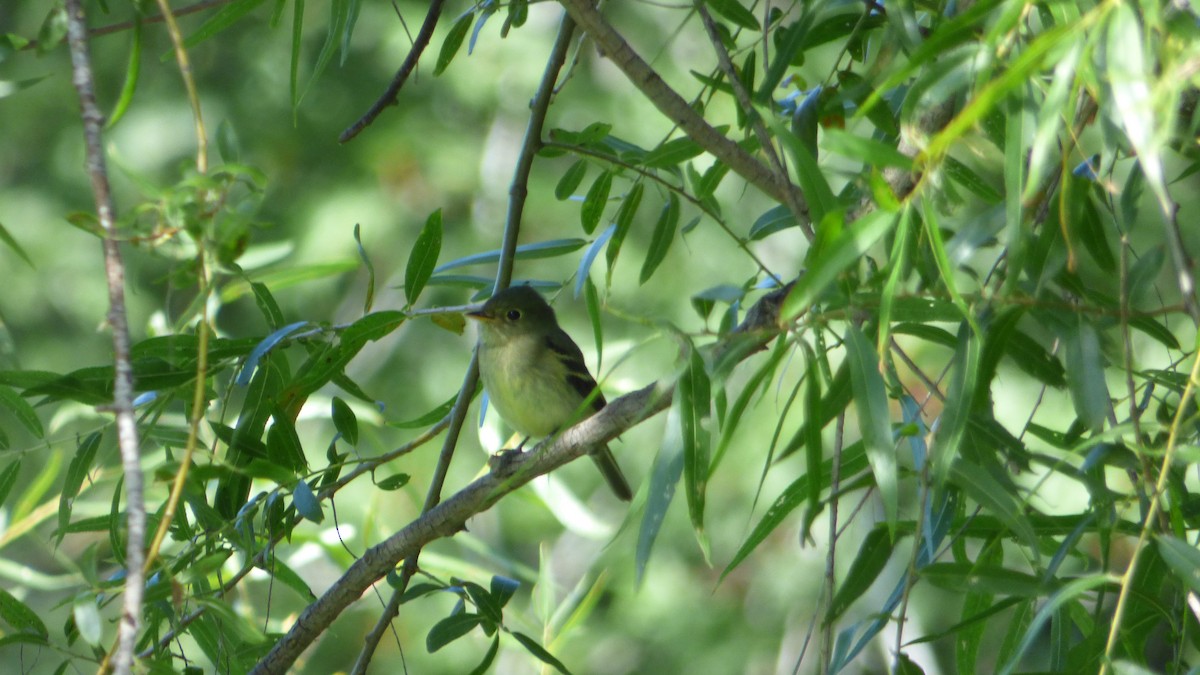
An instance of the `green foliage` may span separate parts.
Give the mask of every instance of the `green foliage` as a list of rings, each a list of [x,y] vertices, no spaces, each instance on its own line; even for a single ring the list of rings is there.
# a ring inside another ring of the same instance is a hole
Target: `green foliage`
[[[490,672],[501,657],[549,672],[742,672],[793,659],[792,626],[811,624],[813,638],[795,666],[803,672],[1191,672],[1200,666],[1198,485],[1196,236],[1200,22],[1187,3],[807,3],[803,8],[733,0],[687,4],[584,2],[447,2],[437,17],[424,2],[383,3],[293,1],[290,31],[276,32],[289,3],[238,0],[180,11],[177,36],[143,4],[85,3],[100,105],[111,114],[104,141],[117,212],[113,232],[86,200],[79,164],[79,117],[49,84],[72,82],[65,7],[18,3],[0,40],[0,96],[10,109],[0,147],[0,245],[7,285],[0,309],[0,659],[39,672],[90,670],[112,649],[121,618],[130,504],[111,402],[127,374],[136,397],[135,421],[153,551],[136,642],[144,670],[249,671],[329,588],[328,572],[383,558],[380,540],[426,532],[422,507],[445,509],[484,463],[468,446],[503,447],[481,414],[478,438],[461,384],[470,349],[460,312],[504,277],[556,293],[555,306],[611,400],[653,382],[672,400],[663,419],[613,430],[611,444],[639,491],[624,520],[602,496],[583,500],[585,474],[569,467],[507,499],[387,577],[401,607],[394,638],[415,672]],[[107,282],[122,283],[131,335],[129,363],[113,365]],[[322,640],[306,657],[314,671],[348,670],[363,640]],[[422,60],[396,97],[374,101],[408,50]],[[353,143],[334,149],[340,130],[373,105],[379,114]],[[336,630],[374,623],[382,608],[362,601]],[[200,98],[194,108],[178,85],[177,40]],[[116,241],[123,261],[103,269],[97,239]],[[658,72],[620,80],[636,52]],[[536,131],[516,152],[512,129]]]

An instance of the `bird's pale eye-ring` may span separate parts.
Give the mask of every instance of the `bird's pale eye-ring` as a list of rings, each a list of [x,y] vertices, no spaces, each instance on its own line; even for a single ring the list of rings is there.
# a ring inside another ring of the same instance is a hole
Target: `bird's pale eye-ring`
[[[516,309],[510,309],[506,314],[507,319],[514,321],[518,320],[521,316],[521,311]]]

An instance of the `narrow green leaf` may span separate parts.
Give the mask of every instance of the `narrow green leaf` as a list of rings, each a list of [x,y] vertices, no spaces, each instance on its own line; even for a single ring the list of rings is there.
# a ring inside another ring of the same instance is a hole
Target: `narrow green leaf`
[[[284,326],[284,315],[266,284],[258,282],[250,282],[250,288],[255,300],[255,303],[271,328],[276,330]]]
[[[898,515],[898,474],[888,406],[888,397],[878,358],[871,344],[861,330],[854,326],[849,326],[845,338],[852,386],[860,430],[883,505],[889,532],[894,536]]]
[[[644,184],[639,182],[634,184],[622,201],[619,207],[614,222],[616,228],[606,249],[607,270],[610,277],[624,240],[630,229],[644,193]]]
[[[832,459],[823,462],[820,475],[804,474],[790,484],[771,505],[721,574],[722,580],[752,553],[783,521],[794,509],[805,502],[809,491],[809,481],[819,480],[823,486],[828,486],[832,473]],[[842,450],[840,474],[846,476],[857,474],[865,469],[869,464],[861,442],[857,442]]]
[[[488,650],[481,661],[468,675],[486,675],[490,670],[498,651],[500,643],[500,633],[498,632],[493,637]]]
[[[665,142],[645,155],[643,162],[645,166],[653,168],[672,168],[688,160],[698,156],[704,152],[703,148],[689,137],[682,137]]]
[[[598,291],[595,284],[591,280],[589,275],[586,279],[585,288],[585,295],[586,305],[593,332],[596,354],[596,373],[601,372],[603,355],[603,332],[601,318],[601,304]]]
[[[947,176],[990,204],[999,203],[1003,198],[1002,193],[990,184],[981,176],[967,165],[951,156],[947,156],[944,161],[942,167]]]
[[[804,437],[807,475],[819,476],[824,453],[822,438],[822,427],[815,423],[821,416],[821,373],[815,354],[806,349],[806,376],[808,380],[805,396],[805,432]],[[819,481],[813,480],[808,482],[807,506],[809,517],[813,519],[819,511],[822,485]]]
[[[76,452],[69,465],[64,481],[59,502],[58,523],[58,537],[60,542],[69,522],[74,500],[79,493],[84,481],[91,470],[100,444],[101,436],[100,432],[94,432],[86,437],[79,443]]]
[[[316,496],[307,482],[303,480],[298,480],[293,490],[293,502],[299,514],[303,517],[313,522],[318,524],[323,521],[323,511]]]
[[[394,491],[402,488],[410,482],[411,476],[408,474],[399,473],[385,478],[375,483],[376,487],[385,491]]]
[[[608,201],[612,183],[612,172],[605,170],[593,182],[586,195],[580,211],[581,224],[584,232],[590,235],[596,228],[600,221]]]
[[[486,3],[481,6],[477,6],[476,10],[478,15],[476,22],[472,31],[468,46],[468,54],[472,54],[480,34],[485,25],[490,18],[495,15],[498,5],[495,3]]]
[[[32,481],[24,483],[25,489],[10,512],[9,522],[15,523],[20,521],[33,512],[46,494],[57,481],[60,475],[63,453],[56,448],[46,458],[44,453],[39,453],[39,459],[44,458],[45,462]]]
[[[737,0],[705,0],[706,5],[726,19],[739,26],[754,31],[759,31],[761,27],[755,15]]]
[[[771,60],[764,74],[763,80],[755,96],[757,103],[764,104],[771,100],[772,95],[788,70],[798,58],[803,58],[804,41],[814,19],[818,12],[801,12],[801,18],[785,27],[773,30],[772,35],[775,49],[771,53]]]
[[[5,467],[0,473],[0,505],[4,504],[12,488],[15,484],[19,475],[21,462],[17,460],[9,463]]]
[[[1068,104],[1068,97],[1076,87],[1076,67],[1084,50],[1084,41],[1078,41],[1073,44],[1064,55],[1057,59],[1052,80],[1043,100],[1039,103],[1035,128],[1028,163],[1028,177],[1022,199],[1029,201],[1042,186],[1043,179],[1048,170],[1059,170],[1058,150],[1062,142],[1061,131],[1064,125],[1064,109]]]
[[[442,404],[428,412],[416,418],[399,422],[389,422],[388,426],[401,429],[419,428],[429,426],[436,423],[448,415],[453,407],[457,399],[457,394],[452,396]]]
[[[712,469],[715,472],[731,443],[735,433],[752,399],[766,380],[771,377],[787,352],[788,343],[781,339],[776,344],[767,360],[762,363],[747,380],[728,412],[721,426],[721,436],[713,456]],[[720,379],[721,368],[718,364],[714,369],[717,374],[714,379]]]
[[[849,226],[833,241],[826,246],[822,255],[811,261],[808,268],[789,293],[781,308],[781,322],[790,322],[809,308],[843,271],[863,257],[867,250],[887,234],[896,223],[899,214],[882,211],[873,211]]]
[[[877,352],[883,354],[890,348],[892,325],[892,314],[901,277],[909,272],[908,253],[913,212],[911,208],[905,208],[900,214],[898,230],[894,238],[888,264],[889,268],[888,276],[881,293],[878,320]]]
[[[374,266],[362,243],[360,233],[360,227],[357,222],[354,227],[353,235],[355,240],[359,256],[367,270],[368,276],[368,281],[365,295],[363,313],[369,313],[373,306],[375,290],[375,271]]]
[[[292,109],[294,125],[298,120],[297,116],[301,95],[298,82],[303,32],[303,23],[305,0],[294,0],[289,67],[289,93]]]
[[[574,292],[574,296],[578,297],[582,291],[584,285],[590,274],[590,269],[596,258],[613,235],[616,229],[616,225],[614,224],[606,228],[602,233],[589,247],[581,259],[576,274],[576,278]]]
[[[676,385],[680,406],[680,415],[682,438],[684,487],[692,524],[697,534],[703,536],[705,497],[710,464],[709,457],[708,435],[703,425],[705,419],[709,416],[711,407],[711,395],[710,384],[703,360],[698,351],[693,348],[690,352],[688,366]]]
[[[949,480],[962,489],[965,494],[994,516],[1026,546],[1036,556],[1038,552],[1038,541],[1035,531],[1023,511],[1023,506],[1017,496],[1008,490],[983,468],[961,457],[953,463],[949,473]]]
[[[8,409],[27,430],[36,437],[41,439],[44,435],[44,431],[40,421],[33,407],[22,397],[9,387],[0,386],[0,406]]]
[[[429,652],[433,653],[450,643],[465,635],[483,623],[483,619],[480,615],[471,613],[460,613],[446,617],[433,626],[426,638],[426,647]]]
[[[274,414],[272,418],[272,424],[266,435],[266,450],[268,460],[276,465],[289,470],[295,474],[302,474],[308,471],[307,462],[300,439],[292,422],[286,414]]]
[[[570,675],[570,671],[556,658],[533,639],[517,631],[513,631],[512,634],[529,652],[543,662],[551,666],[564,675]]]
[[[358,442],[358,423],[357,418],[349,406],[341,397],[334,396],[332,400],[332,409],[331,414],[335,427],[344,439],[352,446],[356,446]]]
[[[1174,574],[1194,593],[1200,594],[1200,551],[1195,546],[1168,535],[1161,534],[1156,537],[1159,552],[1164,561]]]
[[[367,342],[377,340],[391,333],[405,321],[407,317],[403,312],[396,310],[385,310],[365,315],[358,319],[344,329],[341,334],[341,343],[348,346],[352,351],[356,351]]]
[[[555,195],[557,199],[561,201],[569,198],[580,184],[585,176],[587,171],[587,162],[584,160],[578,160],[564,173],[555,188]]]
[[[501,605],[491,594],[489,590],[485,589],[480,585],[469,581],[464,581],[461,585],[482,617],[489,623],[498,624],[503,620]]]
[[[961,443],[971,417],[971,406],[979,375],[981,346],[978,336],[964,321],[960,325],[949,390],[938,428],[935,434],[931,459],[936,483],[942,484],[948,475],[954,460],[958,456]]]
[[[980,565],[969,563],[933,563],[920,569],[920,576],[935,586],[961,594],[982,592],[996,595],[1035,598],[1047,594],[1048,588],[1039,576],[1005,568],[998,565]]]
[[[1043,65],[1052,52],[1070,44],[1082,28],[1079,24],[1051,27],[1026,45],[1025,50],[1009,63],[1009,67],[979,91],[956,117],[940,132],[932,138],[925,151],[925,157],[940,158],[946,154],[951,146],[959,141],[962,136],[972,130],[982,118],[1006,100],[1012,92],[1026,86],[1030,79]]]
[[[82,593],[74,599],[72,617],[79,632],[79,636],[91,647],[99,647],[102,639],[102,621],[96,599],[89,593]]]
[[[404,288],[408,306],[413,306],[434,270],[441,248],[443,234],[441,209],[437,209],[428,218],[414,244],[406,267]]]
[[[1110,410],[1110,397],[1105,376],[1104,360],[1097,331],[1084,317],[1076,317],[1064,338],[1067,382],[1076,413],[1081,421],[1091,429],[1101,429]]]
[[[1092,185],[1082,179],[1071,177],[1064,181],[1062,195],[1069,200],[1071,205],[1067,210],[1071,233],[1076,236],[1103,272],[1112,275],[1117,275],[1117,264],[1107,237],[1106,230],[1112,228],[1112,224],[1104,222],[1095,202],[1095,195]]]
[[[140,71],[140,62],[143,42],[142,37],[142,22],[139,15],[134,21],[133,29],[131,33],[131,42],[129,58],[125,72],[125,76],[121,91],[105,126],[106,129],[112,129],[123,117],[132,101],[137,88]]]
[[[996,672],[1000,675],[1010,675],[1020,663],[1024,655],[1036,640],[1045,639],[1044,625],[1060,608],[1099,587],[1113,584],[1113,578],[1107,574],[1094,574],[1073,580],[1053,594],[1039,610],[1022,635],[1020,642],[1010,656]]]
[[[213,14],[194,32],[184,40],[184,48],[191,48],[233,25],[250,12],[262,4],[263,0],[236,0],[226,5]]]
[[[559,239],[522,245],[517,247],[514,258],[518,260],[540,259],[561,256],[576,251],[589,243],[588,239],[576,238]],[[453,269],[473,265],[495,263],[501,257],[498,249],[453,260],[436,267],[432,272],[440,273]]]
[[[1150,317],[1134,317],[1129,320],[1129,326],[1145,334],[1170,349],[1179,350],[1181,346],[1174,334],[1164,325]]]
[[[0,241],[5,244],[25,262],[32,268],[34,268],[32,261],[25,251],[2,223],[0,223]]]
[[[43,639],[48,638],[48,631],[44,623],[32,609],[5,590],[0,587],[0,618],[15,630],[25,633],[31,633]]]
[[[306,282],[338,276],[354,270],[358,267],[358,261],[348,258],[342,261],[309,265],[287,266],[252,275],[254,280],[266,284],[276,292],[299,285]],[[220,299],[226,303],[230,303],[246,294],[249,289],[249,282],[239,281],[226,286],[221,290]]]
[[[784,205],[777,205],[762,214],[752,225],[747,235],[748,240],[757,241],[777,232],[796,226],[797,222],[791,210]]]
[[[1005,238],[1009,245],[1007,266],[1012,270],[1021,270],[1024,263],[1027,247],[1024,242],[1028,233],[1024,225],[1024,201],[1020,196],[1025,184],[1025,173],[1027,157],[1023,122],[1025,115],[1019,90],[1014,100],[1008,104],[1005,119],[1004,168],[1004,190],[1006,227]],[[1015,293],[1022,275],[1015,273],[1006,274],[1003,290],[1005,294]]]
[[[276,556],[271,556],[268,562],[259,565],[259,568],[264,570],[272,577],[293,590],[303,599],[309,601],[315,600],[316,596],[308,585],[295,571]]]
[[[887,529],[877,527],[870,531],[858,547],[858,551],[844,580],[835,593],[826,618],[827,622],[833,622],[845,612],[855,600],[867,591],[890,561],[894,547],[891,535]]]
[[[348,9],[347,0],[331,0],[330,5],[330,15],[326,37],[305,87],[297,101],[302,100],[307,92],[320,77],[330,62],[339,45],[347,21]]]
[[[678,196],[672,191],[663,206],[655,226],[651,242],[642,267],[639,279],[639,284],[644,284],[648,281],[665,258],[674,240],[678,226],[680,214],[680,204]]]
[[[683,437],[680,402],[675,400],[668,410],[661,444],[651,466],[648,493],[645,510],[639,527],[635,559],[637,585],[642,583],[653,546],[665,520],[667,511],[683,472]]]
[[[957,289],[954,273],[954,268],[950,262],[941,233],[936,211],[931,200],[923,200],[923,221],[925,225],[926,236],[943,284],[952,301],[962,314],[963,317],[978,334],[979,330],[974,317],[965,301]]]
[[[780,138],[796,166],[797,176],[810,210],[811,220],[815,223],[823,222],[826,214],[842,209],[833,193],[814,155],[798,136],[775,121],[773,125],[776,135]]]
[[[435,76],[442,74],[457,54],[472,24],[474,17],[472,11],[467,11],[458,18],[448,32],[443,42],[436,61],[434,71]]]
[[[911,171],[913,167],[912,158],[900,152],[895,146],[834,128],[825,128],[823,138],[824,147],[836,153],[862,162],[867,166],[879,168],[886,167],[893,167]]]
[[[296,322],[273,332],[258,343],[246,358],[241,370],[235,381],[236,386],[246,386],[251,382],[261,360],[278,344],[300,328],[306,326],[308,322]]]
[[[1155,103],[1156,95],[1151,89],[1151,83],[1159,80],[1153,71],[1158,67],[1154,61],[1147,58],[1142,25],[1136,8],[1120,2],[1107,13],[1108,22],[1100,45],[1100,65],[1103,70],[1104,82],[1111,90],[1111,99],[1126,136],[1136,152],[1136,157],[1145,175],[1146,182],[1154,193],[1164,214],[1172,213],[1173,201],[1167,192],[1163,164],[1163,150],[1167,137],[1165,131],[1170,124],[1159,116]]]

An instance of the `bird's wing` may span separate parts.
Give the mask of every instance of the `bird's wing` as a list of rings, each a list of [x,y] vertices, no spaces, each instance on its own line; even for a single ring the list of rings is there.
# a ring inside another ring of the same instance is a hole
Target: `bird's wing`
[[[567,369],[567,380],[582,398],[586,398],[596,391],[596,395],[592,400],[591,406],[595,412],[601,409],[607,404],[603,394],[599,392],[597,383],[588,370],[581,350],[567,334],[560,329],[550,334],[546,339],[546,344],[560,359]]]

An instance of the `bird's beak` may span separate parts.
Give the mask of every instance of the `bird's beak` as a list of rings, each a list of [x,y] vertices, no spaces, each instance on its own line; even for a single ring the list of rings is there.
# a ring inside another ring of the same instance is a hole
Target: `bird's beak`
[[[494,317],[490,314],[485,312],[482,305],[474,309],[465,313],[465,317],[479,321],[491,321]]]

